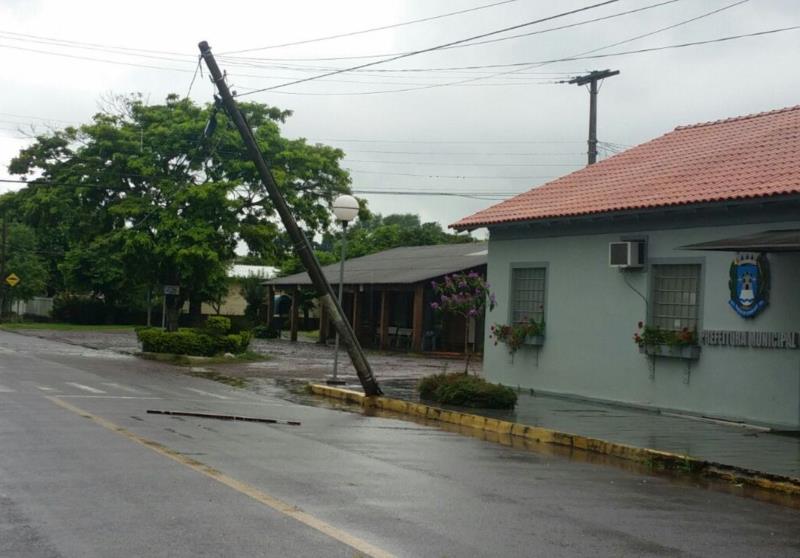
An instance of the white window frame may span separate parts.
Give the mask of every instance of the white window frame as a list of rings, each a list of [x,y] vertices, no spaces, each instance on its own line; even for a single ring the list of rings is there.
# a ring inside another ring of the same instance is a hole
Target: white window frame
[[[702,319],[702,298],[704,271],[702,262],[694,261],[675,261],[664,260],[650,263],[651,279],[650,297],[648,307],[648,325],[671,331],[680,331],[685,328],[699,332]]]
[[[509,298],[509,323],[514,324],[526,323],[532,318],[538,323],[543,323],[547,307],[547,280],[548,270],[546,265],[540,264],[516,264],[511,267]],[[525,281],[524,289],[520,291],[520,281]],[[529,271],[532,276],[525,278],[521,276]],[[523,300],[519,296],[522,292],[527,293]]]

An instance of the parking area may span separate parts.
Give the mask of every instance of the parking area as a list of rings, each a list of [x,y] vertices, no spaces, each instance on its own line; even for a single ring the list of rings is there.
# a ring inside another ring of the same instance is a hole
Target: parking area
[[[321,345],[306,339],[294,343],[284,339],[253,339],[250,350],[265,356],[265,360],[250,362],[236,362],[203,366],[234,377],[291,380],[320,380],[331,374],[334,355],[334,347]],[[464,360],[456,358],[442,358],[403,353],[368,351],[368,358],[378,381],[414,381],[426,375],[443,372],[463,371]],[[133,330],[108,332],[94,331],[37,330],[19,330],[15,333],[96,349],[132,354],[139,352],[140,348]],[[338,374],[346,381],[357,383],[357,377],[347,354],[342,350],[340,354]],[[470,373],[481,375],[482,370],[481,359],[475,356],[470,363]]]

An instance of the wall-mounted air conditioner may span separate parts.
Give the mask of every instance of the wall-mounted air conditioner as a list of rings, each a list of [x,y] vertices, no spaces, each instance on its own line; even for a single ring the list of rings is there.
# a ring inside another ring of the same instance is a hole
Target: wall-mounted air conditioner
[[[625,269],[640,268],[644,267],[644,244],[640,241],[622,241],[618,242],[609,242],[609,266],[613,268]]]

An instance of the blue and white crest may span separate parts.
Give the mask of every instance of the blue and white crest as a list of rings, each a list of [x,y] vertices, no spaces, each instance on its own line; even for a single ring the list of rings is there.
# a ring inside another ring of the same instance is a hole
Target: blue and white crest
[[[764,253],[757,256],[753,254],[741,254],[736,256],[730,267],[729,282],[730,296],[729,305],[741,316],[747,318],[756,316],[768,304],[769,280],[768,262]]]

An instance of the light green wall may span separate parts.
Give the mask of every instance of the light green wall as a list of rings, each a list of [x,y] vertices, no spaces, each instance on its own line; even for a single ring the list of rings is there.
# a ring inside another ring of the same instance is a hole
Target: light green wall
[[[677,250],[678,246],[772,229],[800,228],[800,221],[779,223],[647,230],[572,236],[512,238],[525,232],[492,231],[489,247],[488,278],[499,305],[487,315],[484,374],[490,381],[539,390],[793,428],[800,427],[800,350],[703,346],[700,360],[692,362],[687,385],[685,360],[658,358],[652,375],[650,359],[640,353],[632,338],[639,320],[646,320],[646,304],[624,280],[649,298],[650,271],[621,272],[608,266],[608,242],[639,236],[647,237],[649,261],[702,262],[701,313],[699,329],[754,331],[800,331],[800,254],[769,254],[772,284],[769,307],[754,319],[742,319],[728,306],[728,272],[733,253]],[[512,266],[529,262],[547,265],[546,338],[543,348],[522,348],[511,358],[504,344],[495,345],[489,336],[488,325],[509,322],[509,295]]]

